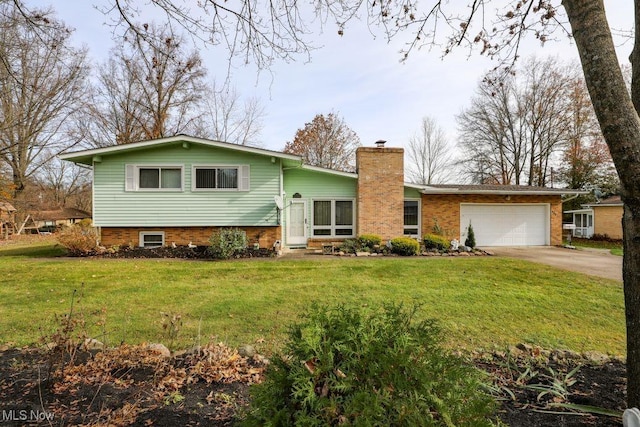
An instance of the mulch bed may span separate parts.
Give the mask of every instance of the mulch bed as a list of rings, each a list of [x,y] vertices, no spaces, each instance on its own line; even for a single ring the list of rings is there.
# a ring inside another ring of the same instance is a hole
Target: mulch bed
[[[249,386],[262,380],[266,360],[258,356],[248,359],[221,344],[210,344],[196,350],[166,357],[145,346],[124,346],[97,352],[62,352],[27,349],[6,349],[0,352],[0,410],[3,425],[16,426],[35,421],[47,424],[46,417],[52,418],[51,425],[169,426],[232,426],[249,404]],[[498,416],[505,424],[512,426],[620,426],[620,418],[584,413],[554,406],[560,402],[595,406],[622,412],[625,407],[625,364],[616,358],[596,364],[572,358],[548,358],[527,354],[495,353],[478,355],[473,363],[491,375],[500,405]],[[560,378],[581,364],[564,399],[549,393],[539,398],[539,393],[531,385],[552,384],[547,375],[552,370],[555,378]]]
[[[165,258],[205,260],[213,260],[218,259],[211,254],[208,246],[197,246],[192,248],[187,246],[149,248],[131,247],[126,246],[115,250],[107,249],[105,252],[97,254],[89,254],[87,255],[98,256],[108,258],[132,258],[136,259],[145,258]],[[233,259],[260,258],[268,258],[276,256],[276,252],[270,249],[264,248],[256,249],[248,248],[243,251],[234,255]]]

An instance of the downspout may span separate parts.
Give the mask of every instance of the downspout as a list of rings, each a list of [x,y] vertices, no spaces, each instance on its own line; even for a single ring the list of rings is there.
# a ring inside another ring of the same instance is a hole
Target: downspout
[[[282,250],[284,250],[284,239],[285,235],[284,231],[285,227],[285,211],[284,206],[280,213],[280,243],[281,241],[280,248]],[[284,202],[285,197],[284,188],[284,169],[282,164],[282,160],[280,157],[279,161],[280,171],[280,175],[279,192]]]
[[[582,194],[574,194],[574,195],[566,199],[562,200],[562,203],[564,203],[575,199],[581,195]]]

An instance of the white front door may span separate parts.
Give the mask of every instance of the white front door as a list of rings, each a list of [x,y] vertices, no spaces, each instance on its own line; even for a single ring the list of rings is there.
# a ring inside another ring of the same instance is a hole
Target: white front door
[[[292,200],[288,208],[287,235],[287,246],[293,246],[306,245],[307,239],[306,201],[300,200]]]

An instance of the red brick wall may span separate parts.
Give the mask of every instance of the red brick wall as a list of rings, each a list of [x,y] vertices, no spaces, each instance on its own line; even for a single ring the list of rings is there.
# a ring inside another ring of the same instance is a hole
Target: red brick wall
[[[371,233],[379,235],[385,240],[403,235],[404,208],[404,167],[403,163],[404,149],[397,148],[359,147],[356,153],[358,178],[357,193],[357,221],[356,226],[358,235]]]
[[[165,234],[165,244],[169,245],[172,241],[179,245],[186,245],[190,242],[197,245],[208,245],[210,237],[214,231],[221,227],[101,227],[101,243],[103,246],[124,245],[132,244],[138,247],[139,243],[139,232],[144,231],[163,231]],[[272,227],[236,227],[245,231],[247,235],[248,244],[259,243],[261,247],[271,248],[276,240],[280,240],[281,236],[281,226],[274,226]]]
[[[467,195],[422,195],[422,228],[423,234],[430,233],[437,218],[439,226],[444,230],[450,231],[453,237],[460,239],[460,203],[548,203],[550,207],[550,245],[562,245],[562,204],[560,195],[527,195],[510,195],[508,200],[506,195],[465,194]]]

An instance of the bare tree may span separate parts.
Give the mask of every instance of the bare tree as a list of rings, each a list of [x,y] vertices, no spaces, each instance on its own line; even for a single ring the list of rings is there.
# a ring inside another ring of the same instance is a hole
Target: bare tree
[[[140,94],[131,77],[128,64],[120,58],[116,59],[119,53],[116,53],[98,68],[97,81],[90,95],[90,99],[85,110],[84,118],[78,121],[78,130],[91,147],[101,147],[138,141],[145,139],[145,133],[138,119],[142,114],[139,107],[140,102],[139,98]]]
[[[456,117],[459,129],[459,137],[458,144],[462,152],[461,162],[465,174],[475,183],[482,184],[519,185],[527,162],[528,148],[524,133],[525,121],[524,108],[513,76],[509,76],[495,86],[492,81],[482,80],[471,102],[471,106]]]
[[[40,196],[42,205],[58,208],[67,207],[72,199],[78,200],[80,194],[85,192],[91,181],[91,177],[90,170],[69,162],[64,162],[56,158],[42,166],[38,172],[36,179],[37,186]]]
[[[441,183],[447,177],[447,173],[451,165],[452,157],[445,134],[441,127],[437,125],[436,121],[430,117],[423,117],[420,128],[417,134],[410,138],[407,149],[407,153],[409,162],[408,169],[408,174],[411,182],[425,185]]]
[[[584,79],[580,77],[576,77],[569,82],[570,88],[568,95],[568,106],[570,107],[568,141],[564,150],[559,169],[560,177],[569,188],[580,189],[592,189],[605,174],[609,173],[612,162],[610,154],[598,125],[589,97]]]
[[[517,57],[524,37],[531,34],[542,43],[552,39],[558,30],[564,35],[572,35],[580,57],[585,79],[599,124],[621,181],[621,195],[625,205],[623,224],[624,240],[624,257],[623,268],[627,334],[627,402],[629,407],[640,407],[640,247],[636,244],[640,237],[640,88],[640,18],[635,21],[635,46],[631,56],[632,70],[631,97],[628,92],[621,72],[607,19],[603,0],[575,0],[537,1],[510,0],[495,8],[490,8],[491,0],[469,0],[466,8],[454,9],[460,3],[437,0],[430,2],[364,2],[360,0],[319,0],[313,10],[323,24],[328,19],[336,22],[339,34],[344,34],[348,23],[359,16],[365,15],[370,26],[380,28],[388,38],[409,33],[405,56],[423,46],[443,46],[445,54],[460,47],[477,48],[481,54],[509,61]],[[193,34],[211,43],[226,43],[231,56],[238,55],[264,66],[279,58],[289,58],[297,53],[310,51],[308,26],[310,21],[299,9],[301,3],[288,0],[271,1],[265,4],[253,0],[234,3],[212,0],[204,0],[194,4],[167,0],[156,0],[151,4],[165,13],[170,23],[183,26]],[[135,21],[141,12],[134,0],[112,0],[113,7],[104,10],[131,31],[141,31]],[[634,16],[640,16],[640,2],[634,5]],[[561,14],[560,3],[567,16]]]
[[[523,84],[524,92],[525,133],[528,139],[528,147],[529,158],[527,183],[531,185],[544,186],[549,182],[550,164],[553,154],[559,150],[567,141],[570,121],[567,106],[567,93],[570,89],[568,84],[575,76],[574,68],[563,65],[558,58],[548,58],[541,60],[532,56],[523,63],[520,69],[525,79]]]
[[[203,101],[203,113],[200,118],[201,120],[200,129],[196,131],[197,135],[222,141],[251,146],[260,146],[259,138],[262,127],[262,121],[265,116],[265,111],[258,99],[254,97],[243,100],[235,87],[225,84],[219,89],[214,81],[207,91]]]
[[[568,115],[566,102],[567,82],[571,77],[567,68],[552,58],[541,60],[530,58],[516,74],[496,80],[491,72],[481,83],[469,108],[464,110],[457,118],[460,130],[460,146],[464,153],[463,161],[467,174],[476,182],[484,183],[546,186],[549,178],[553,154],[561,148],[568,138]]]
[[[345,121],[332,112],[326,116],[318,113],[311,122],[305,124],[304,129],[298,129],[292,142],[287,142],[283,151],[287,153],[296,154],[302,156],[305,162],[310,165],[331,169],[345,171],[355,171],[355,151],[360,144],[359,137],[346,125]]]
[[[113,49],[109,59],[98,74],[98,86],[94,92],[92,103],[88,110],[93,119],[85,122],[84,132],[94,146],[121,144],[182,133],[193,133],[196,129],[200,114],[199,107],[205,87],[203,81],[206,72],[196,51],[184,52],[184,38],[152,25],[147,25],[141,36],[126,40],[125,49]]]
[[[13,3],[1,2],[0,8],[0,74],[0,160],[10,169],[13,185],[13,199],[23,192],[28,178],[54,156],[78,142],[71,137],[67,127],[70,119],[80,107],[83,95],[86,91],[86,79],[88,71],[85,51],[73,49],[69,41],[71,30],[51,16],[49,11],[37,11],[37,16],[46,17],[46,25],[35,27]]]

